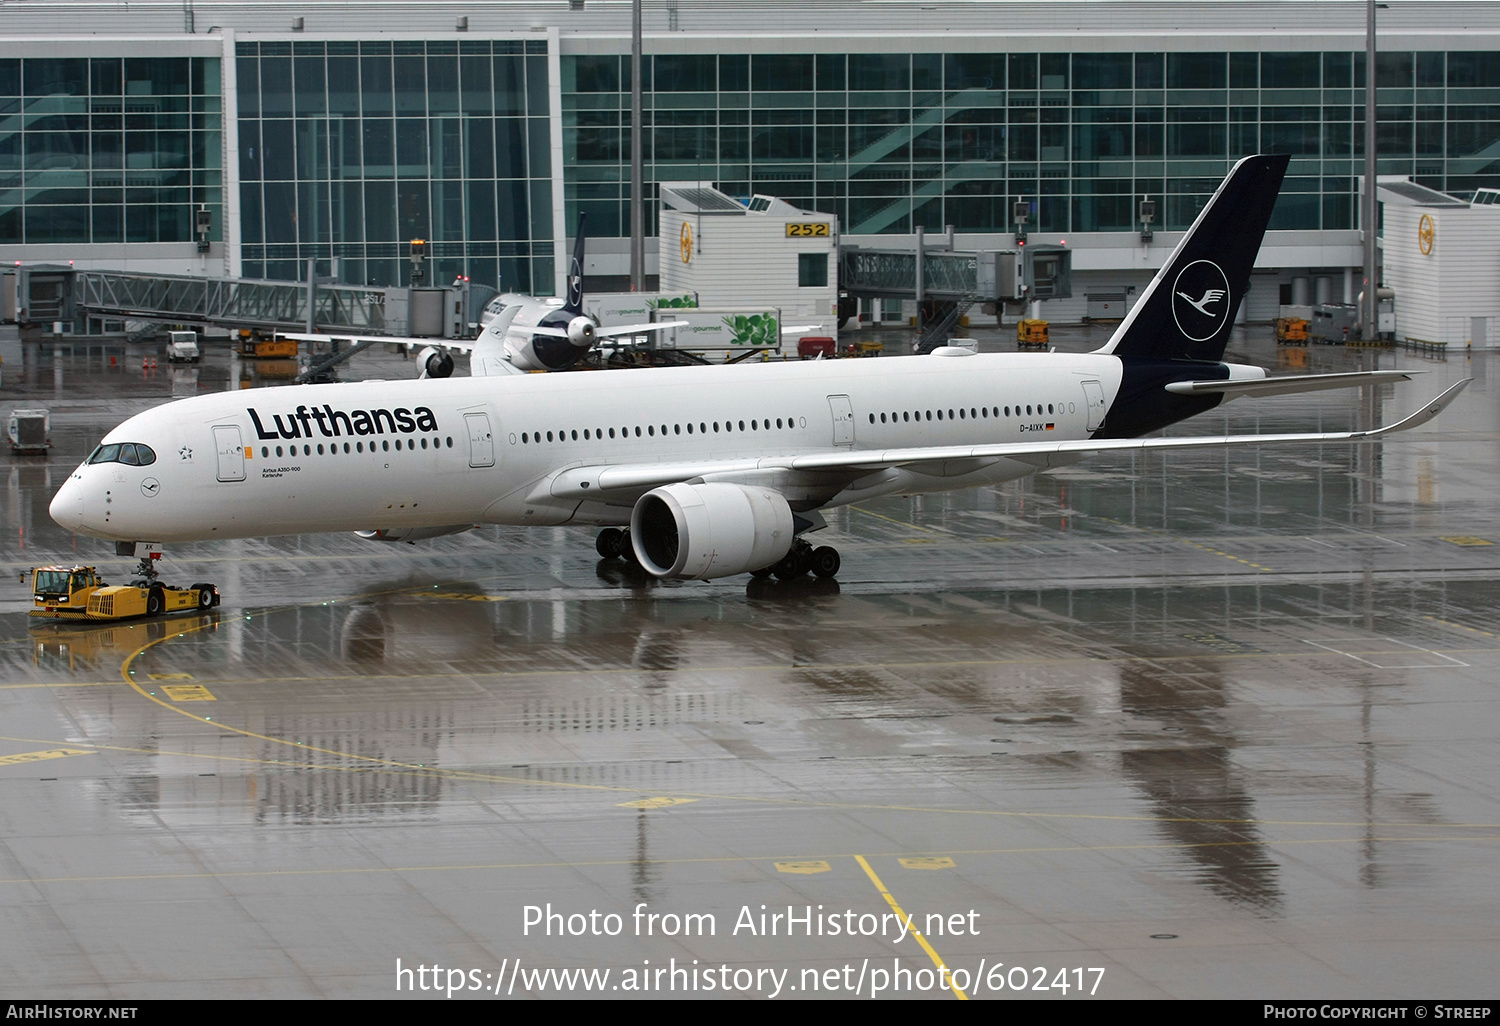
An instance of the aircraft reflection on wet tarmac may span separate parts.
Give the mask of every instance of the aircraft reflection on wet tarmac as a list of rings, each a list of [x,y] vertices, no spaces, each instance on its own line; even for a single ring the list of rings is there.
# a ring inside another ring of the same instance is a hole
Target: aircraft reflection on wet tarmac
[[[153,650],[133,664],[150,679],[206,681],[219,705],[218,721],[263,738],[252,759],[288,767],[245,777],[258,812],[301,822],[433,818],[444,796],[442,771],[453,764],[493,773],[539,765],[475,766],[452,747],[484,717],[499,736],[540,735],[583,737],[744,724],[768,704],[823,708],[835,727],[816,725],[829,750],[854,745],[858,757],[974,757],[1002,745],[1010,763],[1061,780],[1095,774],[1100,755],[1115,750],[1122,779],[1147,799],[1153,823],[1215,893],[1274,914],[1284,896],[1256,814],[1252,774],[1234,764],[1240,742],[1225,712],[1235,685],[1225,660],[1278,654],[1222,631],[1184,633],[1181,638],[1218,654],[1141,658],[1120,652],[1168,644],[1152,630],[1157,611],[1175,627],[1183,621],[1170,608],[1199,602],[1202,596],[1151,589],[1049,593],[1034,611],[1007,595],[954,594],[943,617],[907,598],[890,605],[865,599],[884,651],[905,654],[911,661],[851,664],[848,652],[867,643],[810,623],[804,602],[735,620],[718,613],[713,636],[694,630],[679,610],[675,626],[629,602],[512,603],[491,601],[472,581],[447,582],[421,589],[407,580],[377,585],[374,597],[350,606],[292,607],[217,624],[210,616],[103,628],[51,627],[33,630],[36,653],[69,660],[53,668],[96,673],[141,647],[181,633],[160,668]],[[1113,658],[1115,679],[1080,690],[1057,686],[1049,670],[1062,639],[1089,659]],[[1386,795],[1372,818],[1439,823],[1421,795]],[[1002,709],[989,718],[1007,738],[958,738],[942,723],[980,709]],[[390,697],[386,682],[409,684],[401,721],[359,706],[360,693]],[[757,675],[755,696],[713,687],[724,671]],[[775,757],[753,739],[717,743],[741,759]],[[1285,600],[1259,595],[1260,618],[1296,623],[1302,610],[1271,611]],[[1122,601],[1144,629],[1120,635],[1083,625],[1120,622]],[[619,767],[576,767],[566,779],[621,781]],[[134,777],[120,799],[132,810],[149,806],[141,778]],[[1322,619],[1343,613],[1333,588],[1315,604]],[[318,752],[311,760],[287,760],[276,746],[290,744]],[[1067,628],[1034,617],[1060,605],[1070,611]],[[373,748],[368,739],[391,733],[401,747]],[[1328,799],[1355,782],[1322,781]],[[931,680],[929,666],[942,667],[946,679]],[[593,675],[600,687],[577,687]]]
[[[828,517],[846,561],[839,579],[664,584],[595,558],[590,538],[568,530],[482,531],[414,546],[382,546],[340,536],[185,546],[167,561],[225,589],[218,614],[108,625],[30,625],[23,585],[0,598],[0,905],[24,927],[0,934],[0,966],[40,996],[224,994],[227,979],[263,995],[386,995],[393,958],[470,965],[522,953],[539,965],[616,965],[670,957],[820,966],[907,951],[800,938],[760,949],[731,939],[546,947],[519,935],[520,904],[625,910],[635,903],[724,914],[744,904],[888,908],[853,858],[864,854],[907,911],[981,910],[984,934],[937,943],[950,962],[1108,966],[1101,996],[1381,996],[1472,992],[1500,955],[1500,897],[1493,885],[1496,679],[1500,674],[1500,460],[1482,356],[1467,367],[1433,364],[1428,380],[1362,395],[1231,404],[1219,417],[1225,430],[1326,430],[1378,423],[1467,372],[1477,380],[1444,419],[1404,440],[1351,448],[1108,458],[983,492],[872,502]],[[11,462],[0,489],[0,553],[11,573],[50,560],[92,562],[121,576],[102,546],[64,534],[45,517],[53,485],[124,411],[166,391],[164,380],[123,383],[105,359],[47,352],[23,387],[50,394],[57,447],[48,459]],[[1356,370],[1393,356],[1311,350],[1297,370]],[[229,387],[211,351],[197,386]],[[1269,346],[1239,358],[1274,364]]]

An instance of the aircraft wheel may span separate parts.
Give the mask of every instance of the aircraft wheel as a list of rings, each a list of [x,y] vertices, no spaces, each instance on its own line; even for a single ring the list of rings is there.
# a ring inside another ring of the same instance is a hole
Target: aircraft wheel
[[[596,551],[602,558],[618,558],[622,556],[629,543],[625,532],[617,528],[606,528],[601,530],[596,540]]]
[[[148,592],[146,604],[146,616],[151,617],[155,617],[161,615],[164,610],[164,597],[161,591],[154,588]]]
[[[822,546],[813,550],[810,557],[812,573],[818,578],[827,579],[835,577],[840,569],[841,563],[840,556],[836,549],[829,546]]]
[[[771,565],[773,566],[764,567],[751,571],[752,577],[756,579],[765,579],[770,577],[774,572],[776,564]]]
[[[782,580],[792,580],[802,576],[811,570],[809,552],[810,547],[804,542],[799,542],[772,568],[776,577]]]

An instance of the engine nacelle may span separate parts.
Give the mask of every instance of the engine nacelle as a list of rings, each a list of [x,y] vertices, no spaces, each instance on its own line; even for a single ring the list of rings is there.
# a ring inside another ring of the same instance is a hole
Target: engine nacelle
[[[472,529],[476,525],[464,524],[429,527],[397,528],[380,530],[364,530],[355,532],[357,536],[367,540],[373,540],[387,542],[411,542],[464,532]]]
[[[426,347],[419,352],[417,358],[419,369],[418,379],[439,378],[448,378],[454,370],[454,362],[449,352],[433,347]]]
[[[589,317],[580,315],[575,317],[568,323],[567,332],[569,342],[575,347],[586,350],[591,348],[595,344],[597,327],[594,321]]]
[[[774,564],[789,552],[795,536],[792,514],[785,498],[775,490],[722,483],[678,484],[656,488],[640,498],[632,511],[630,535],[632,547],[641,566],[656,577],[707,580],[756,570]]]

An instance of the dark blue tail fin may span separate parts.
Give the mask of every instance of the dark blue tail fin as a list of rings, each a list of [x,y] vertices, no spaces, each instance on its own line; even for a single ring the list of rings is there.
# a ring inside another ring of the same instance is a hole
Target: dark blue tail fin
[[[1154,278],[1102,352],[1129,359],[1156,361],[1176,360],[1217,361],[1222,358],[1239,304],[1243,301],[1252,269],[1289,163],[1288,155],[1257,155],[1238,161],[1158,275]]]
[[[568,274],[566,302],[562,311],[575,315],[583,312],[583,272],[586,237],[586,212],[581,212],[579,216],[575,246]]]

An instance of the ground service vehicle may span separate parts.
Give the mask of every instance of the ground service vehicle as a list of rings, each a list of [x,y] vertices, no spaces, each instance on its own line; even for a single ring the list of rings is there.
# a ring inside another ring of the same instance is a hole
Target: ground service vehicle
[[[291,339],[274,337],[267,339],[250,330],[240,330],[239,350],[241,355],[258,359],[295,359],[298,355],[298,341]]]
[[[196,332],[190,331],[170,331],[167,347],[167,355],[169,362],[188,362],[197,363],[201,358],[201,353]]]
[[[93,566],[54,565],[32,569],[33,616],[63,620],[104,621],[209,609],[220,604],[219,590],[211,584],[201,583],[186,587],[163,585],[154,579],[155,574],[149,565],[145,566],[146,575],[123,586],[108,586]]]
[[[50,415],[48,409],[13,409],[8,421],[7,432],[12,452],[18,454],[43,454],[51,446],[50,435]]]
[[[1304,318],[1286,317],[1276,319],[1275,323],[1276,339],[1279,344],[1298,345],[1306,345],[1309,339],[1309,322]]]
[[[1017,340],[1018,348],[1046,348],[1049,343],[1049,322],[1041,319],[1028,318],[1017,321]]]

